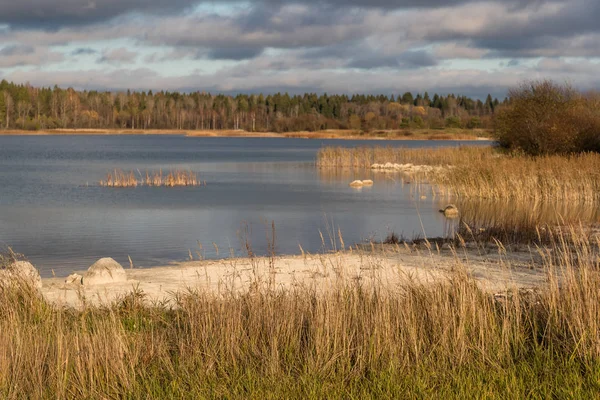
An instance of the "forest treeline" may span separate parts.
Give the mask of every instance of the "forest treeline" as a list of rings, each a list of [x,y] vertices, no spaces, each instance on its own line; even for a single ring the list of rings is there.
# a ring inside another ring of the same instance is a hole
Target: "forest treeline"
[[[216,95],[204,92],[183,93],[162,91],[158,92],[119,92],[77,91],[73,89],[51,88],[39,88],[26,84],[14,84],[3,80],[0,84],[0,129],[19,129],[30,130],[80,128],[113,129],[162,129],[201,130],[243,129],[249,131],[271,131],[278,132],[301,131],[316,131],[326,129],[347,129],[368,131],[378,129],[396,129],[491,128],[492,114],[508,100],[501,102],[489,95],[485,101],[464,96],[418,94],[407,92],[396,96],[376,95],[319,95],[312,93],[302,95],[276,94],[266,95],[259,94],[230,96],[221,94]]]

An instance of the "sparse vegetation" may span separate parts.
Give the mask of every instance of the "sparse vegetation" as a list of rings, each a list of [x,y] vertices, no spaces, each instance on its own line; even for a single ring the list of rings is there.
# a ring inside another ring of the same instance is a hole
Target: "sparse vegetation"
[[[393,232],[390,232],[386,237],[383,243],[386,244],[397,245],[401,243],[402,243],[402,241],[400,237],[397,233]]]

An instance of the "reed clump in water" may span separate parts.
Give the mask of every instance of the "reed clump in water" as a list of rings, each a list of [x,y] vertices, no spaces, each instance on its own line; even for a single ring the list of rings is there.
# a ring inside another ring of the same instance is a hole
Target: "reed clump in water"
[[[105,179],[99,182],[100,186],[109,187],[117,187],[121,188],[142,186],[167,187],[192,186],[200,186],[206,183],[199,180],[196,173],[189,171],[183,171],[179,170],[171,171],[164,176],[162,170],[152,173],[146,171],[145,178],[138,180],[134,172],[125,172],[121,170],[115,170],[108,173]]]
[[[455,398],[559,397],[594,398],[600,388],[600,281],[598,257],[599,245],[571,229],[558,236],[550,246],[539,250],[548,284],[537,290],[510,290],[492,295],[481,290],[460,265],[444,279],[424,284],[407,278],[403,285],[391,289],[374,280],[368,285],[345,282],[321,294],[306,285],[284,291],[263,288],[247,294],[225,291],[219,296],[193,291],[178,295],[176,307],[145,303],[143,292],[135,291],[110,307],[75,310],[52,306],[26,287],[0,289],[0,397],[5,398],[202,398],[213,397],[238,398],[404,398],[444,396]]]
[[[120,188],[131,187],[138,187],[138,182],[133,171],[129,172],[123,172],[125,171],[115,169],[111,172],[107,173],[105,180],[99,182],[100,186],[109,187],[116,187]]]
[[[146,173],[145,184],[148,186],[164,186],[168,187],[183,186],[197,186],[203,184],[198,179],[196,173],[189,171],[172,171],[165,175],[164,176],[162,170],[153,174]]]

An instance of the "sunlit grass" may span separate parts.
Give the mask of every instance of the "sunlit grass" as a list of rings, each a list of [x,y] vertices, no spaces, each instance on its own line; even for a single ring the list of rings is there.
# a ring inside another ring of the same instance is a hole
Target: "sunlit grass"
[[[513,290],[494,295],[481,290],[459,260],[453,273],[435,283],[420,283],[409,279],[394,288],[381,284],[344,281],[322,293],[303,285],[286,291],[263,287],[250,293],[224,292],[218,295],[192,291],[180,294],[174,307],[146,304],[143,293],[136,291],[108,308],[60,309],[43,301],[32,288],[21,286],[0,289],[0,396],[4,398],[169,398],[227,397],[249,398],[337,398],[446,396],[472,398],[573,397],[593,398],[600,388],[600,305],[599,244],[571,227],[539,251],[548,284],[536,291]]]
[[[414,149],[383,147],[352,149],[327,147],[320,150],[317,159],[317,166],[324,168],[370,168],[372,164],[399,163],[408,163],[446,167],[442,172],[429,173],[425,179],[441,188],[441,193],[459,197],[494,199],[510,199],[528,202],[541,200],[548,201],[569,201],[581,203],[596,203],[600,198],[600,154],[588,153],[566,156],[548,156],[534,157],[512,154],[504,154],[490,147],[470,147],[427,149]]]

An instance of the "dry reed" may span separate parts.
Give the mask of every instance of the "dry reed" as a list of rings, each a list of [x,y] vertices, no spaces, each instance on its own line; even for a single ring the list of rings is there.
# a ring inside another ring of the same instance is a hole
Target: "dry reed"
[[[145,186],[166,187],[189,186],[200,186],[206,183],[199,180],[196,173],[189,171],[181,171],[179,170],[171,171],[164,176],[162,170],[152,173],[146,171],[145,178],[138,180],[133,171],[127,173],[120,170],[115,170],[108,173],[105,179],[99,182],[100,186],[109,187],[135,187],[145,185]]]
[[[144,294],[135,291],[112,307],[69,310],[48,305],[29,287],[0,289],[0,395],[4,398],[144,398],[363,398],[379,397],[396,398],[440,396],[502,398],[594,397],[600,387],[600,305],[599,244],[571,229],[558,236],[549,248],[539,249],[548,284],[537,291],[508,291],[494,296],[481,291],[457,259],[457,267],[446,280],[426,284],[409,280],[395,289],[346,283],[320,294],[306,286],[284,291],[262,289],[248,294],[226,294],[216,297],[199,291],[179,295],[177,308],[144,305]]]
[[[321,168],[351,168],[360,169],[369,168],[374,164],[397,163],[401,164],[410,163],[420,165],[426,165],[439,166],[454,165],[466,159],[488,159],[492,157],[494,153],[491,147],[470,147],[465,146],[456,148],[432,149],[420,148],[416,149],[387,147],[358,147],[354,148],[334,147],[325,147],[319,150],[317,157],[317,166]]]
[[[426,177],[428,181],[443,189],[439,192],[459,197],[517,200],[527,204],[533,201],[564,201],[593,204],[600,200],[600,154],[591,153],[563,156],[547,156],[533,157],[511,154],[503,154],[490,147],[471,147],[426,149],[384,148],[380,147],[347,149],[326,147],[319,152],[316,164],[322,168],[368,168],[375,163],[411,163],[420,165],[443,166],[453,166],[445,169],[443,173],[431,173]]]

